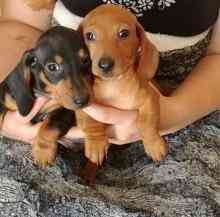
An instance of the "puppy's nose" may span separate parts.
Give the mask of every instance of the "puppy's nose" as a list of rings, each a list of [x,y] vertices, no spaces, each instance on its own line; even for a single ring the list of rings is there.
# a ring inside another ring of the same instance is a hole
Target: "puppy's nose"
[[[112,58],[108,57],[104,57],[100,59],[98,63],[99,68],[102,69],[103,72],[107,72],[111,70],[113,68],[114,64],[114,60]]]
[[[83,97],[79,97],[74,99],[74,104],[78,107],[76,108],[81,108],[88,105],[89,100],[89,96],[85,96]]]

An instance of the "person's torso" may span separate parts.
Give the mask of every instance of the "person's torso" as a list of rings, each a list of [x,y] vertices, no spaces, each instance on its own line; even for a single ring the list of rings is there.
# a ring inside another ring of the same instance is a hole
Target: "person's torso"
[[[121,4],[125,6],[131,10],[138,18],[139,22],[144,26],[145,30],[154,33],[159,33],[171,35],[186,36],[190,36],[198,34],[204,31],[214,24],[217,18],[220,4],[220,0],[82,0],[78,1],[74,0],[61,0],[67,9],[78,16],[83,17],[93,9],[99,5],[104,3]]]

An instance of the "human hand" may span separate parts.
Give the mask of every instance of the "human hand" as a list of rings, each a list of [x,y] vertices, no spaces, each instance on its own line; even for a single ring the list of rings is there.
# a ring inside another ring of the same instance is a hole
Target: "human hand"
[[[30,143],[32,144],[34,140],[41,125],[41,123],[40,123],[33,125],[30,122],[30,121],[47,101],[49,99],[47,99],[43,97],[39,97],[35,102],[35,103],[31,111],[28,115],[24,117],[20,115],[17,111],[14,112],[8,111],[5,116],[1,131],[1,134],[10,138],[16,139],[25,142]]]
[[[110,125],[107,129],[107,133],[110,143],[119,144],[124,144],[136,141],[140,139],[140,135],[137,129],[136,121],[137,113],[136,111],[129,111],[119,110],[114,108],[101,105],[97,104],[93,104],[82,110],[95,119],[99,121]],[[8,111],[5,117],[4,122],[2,128],[2,134],[8,137],[32,144],[34,140],[41,125],[40,123],[33,125],[30,122],[30,121],[47,101],[48,100],[40,96],[36,101],[32,110],[26,117],[22,117],[18,112],[14,112]],[[72,139],[76,139],[83,138],[84,134],[79,128],[73,127],[67,134],[65,137]]]
[[[112,143],[120,145],[140,140],[141,137],[139,132],[137,128],[136,120],[137,116],[137,111],[120,110],[112,107],[109,107],[94,103],[94,104],[90,105],[82,110],[87,113],[89,115],[96,120],[110,125],[107,129],[108,140],[111,144]],[[65,137],[73,139],[83,138],[84,136],[83,132],[80,129],[76,128],[72,128]]]
[[[96,120],[110,125],[107,129],[107,133],[109,140],[110,143],[119,144],[124,144],[140,140],[141,137],[139,131],[138,131],[136,122],[137,116],[137,111],[133,110],[121,110],[111,107],[109,107],[97,104],[92,104],[94,105],[89,106],[82,110]]]

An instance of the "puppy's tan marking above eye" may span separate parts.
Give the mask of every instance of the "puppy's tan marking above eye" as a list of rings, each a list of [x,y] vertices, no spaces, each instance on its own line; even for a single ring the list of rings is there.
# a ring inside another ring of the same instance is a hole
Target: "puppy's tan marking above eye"
[[[90,58],[88,54],[84,49],[80,49],[78,53],[78,54],[80,58],[81,63],[84,65],[89,65],[90,63]]]
[[[64,60],[62,56],[58,55],[57,54],[54,58],[56,62],[56,63],[61,64],[65,61]]]
[[[46,84],[49,85],[50,83],[46,77],[45,76],[43,72],[41,71],[39,74],[41,75],[39,76],[41,80],[42,81]]]
[[[17,110],[17,108],[15,100],[8,94],[6,94],[5,97],[5,104],[7,107],[8,108],[13,111],[13,110]]]

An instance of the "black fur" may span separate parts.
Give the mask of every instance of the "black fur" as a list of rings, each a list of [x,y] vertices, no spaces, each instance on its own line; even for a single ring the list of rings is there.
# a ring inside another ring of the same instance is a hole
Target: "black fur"
[[[55,85],[63,79],[70,79],[76,90],[79,92],[78,95],[85,95],[86,88],[83,82],[83,80],[90,70],[91,65],[91,61],[89,57],[89,53],[88,50],[80,36],[76,31],[66,28],[58,26],[51,29],[42,35],[39,40],[36,47],[30,51],[29,60],[29,64],[31,64],[31,58],[33,59],[35,57],[36,63],[31,66],[31,70],[35,78],[35,84],[37,89],[44,90],[45,86],[39,78],[39,73],[44,73],[45,77],[53,84]],[[54,63],[54,55],[58,55],[62,57],[64,61],[63,63],[59,65],[59,70],[55,73],[48,71],[48,64]],[[79,58],[78,51],[83,49],[87,55],[87,58]]]
[[[5,82],[9,90],[9,94],[15,99],[19,112],[21,115],[26,116],[31,110],[33,106],[34,102],[34,98],[31,90],[25,80],[23,74],[20,64],[19,65],[6,79]]]
[[[89,57],[89,53],[79,33],[73,30],[63,27],[54,27],[43,34],[38,41],[35,48],[25,52],[22,59],[15,69],[0,86],[0,101],[2,104],[0,107],[0,112],[4,110],[5,93],[10,94],[15,101],[21,115],[27,115],[30,111],[34,102],[34,89],[36,89],[40,92],[46,92],[47,85],[41,79],[42,72],[45,78],[52,84],[55,85],[64,79],[69,79],[76,92],[77,90],[76,96],[81,98],[89,96],[88,88],[85,84],[84,79],[90,79],[89,76],[91,61]],[[60,137],[66,134],[71,127],[76,125],[76,119],[74,111],[61,107],[47,114],[39,113],[32,119],[31,123],[36,123],[45,119],[45,117],[48,118],[48,128],[53,129],[58,129],[60,133]],[[55,57],[56,55],[60,56],[62,61],[59,65],[58,69],[55,73],[48,70],[48,64],[55,63]],[[30,74],[30,80],[25,82],[24,74],[28,70]],[[83,50],[85,54],[83,57],[79,54],[79,50]]]
[[[43,92],[45,91],[46,85],[40,78],[40,74],[43,72],[48,81],[55,85],[62,79],[70,79],[72,84],[78,92],[77,95],[84,97],[89,95],[83,80],[88,73],[91,63],[89,56],[86,60],[77,55],[79,50],[82,49],[87,53],[89,52],[80,36],[76,31],[63,27],[55,27],[41,35],[35,48],[25,52],[22,59],[14,70],[9,75],[3,83],[7,86],[7,93],[11,95],[16,102],[19,111],[21,115],[26,116],[30,111],[34,103],[33,88]],[[63,57],[64,62],[60,66],[60,73],[50,73],[47,69],[47,64],[52,62],[53,64],[55,55],[59,55]],[[29,69],[31,80],[29,84],[25,81],[24,74],[25,69]],[[3,95],[6,93],[3,90]]]
[[[76,121],[75,112],[72,111],[64,108],[60,108],[51,112],[49,116],[48,128],[54,129],[58,129],[60,133],[59,137],[60,136],[61,137],[65,135],[71,127],[76,126]]]

